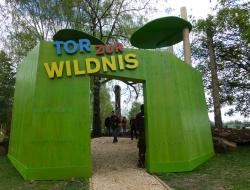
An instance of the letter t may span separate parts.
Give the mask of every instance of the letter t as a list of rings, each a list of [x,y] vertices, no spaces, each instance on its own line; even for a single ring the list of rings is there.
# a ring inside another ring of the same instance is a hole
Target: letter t
[[[56,41],[52,44],[55,46],[57,55],[61,55],[62,54],[61,49],[61,45],[65,44],[64,43],[63,41]]]

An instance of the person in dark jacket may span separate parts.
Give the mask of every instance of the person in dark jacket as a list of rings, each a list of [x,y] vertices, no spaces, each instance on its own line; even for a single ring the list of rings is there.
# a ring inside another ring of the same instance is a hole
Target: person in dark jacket
[[[117,143],[118,141],[117,137],[119,133],[119,118],[115,113],[113,110],[112,113],[110,120],[111,122],[111,126],[113,134],[114,140],[113,138],[113,143]]]
[[[137,134],[136,119],[135,118],[131,118],[130,121],[130,126],[131,140],[133,140],[134,135],[137,140]]]
[[[105,126],[107,131],[107,135],[110,136],[111,134],[111,119],[108,115],[108,117],[106,117],[105,122]]]
[[[145,133],[144,116],[144,106],[142,103],[141,107],[141,111],[136,115],[136,124],[139,134],[138,146],[139,150],[139,154],[138,167],[145,167],[145,156],[146,150]]]

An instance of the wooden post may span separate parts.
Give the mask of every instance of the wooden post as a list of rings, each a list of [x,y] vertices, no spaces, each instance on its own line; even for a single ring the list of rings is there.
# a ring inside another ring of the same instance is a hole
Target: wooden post
[[[191,52],[189,38],[189,30],[190,29],[187,28],[183,29],[183,41],[184,57],[184,61],[189,64],[192,65],[191,60]],[[186,20],[187,20],[187,12],[186,7],[181,7],[181,18],[182,18]]]

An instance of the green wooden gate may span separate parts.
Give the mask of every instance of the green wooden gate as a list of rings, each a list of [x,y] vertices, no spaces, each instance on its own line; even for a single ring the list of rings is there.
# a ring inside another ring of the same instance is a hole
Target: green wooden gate
[[[63,52],[61,56],[57,56],[52,42],[43,41],[31,51],[19,66],[17,74],[9,152],[8,156],[13,164],[25,179],[35,179],[39,180],[62,179],[79,176],[90,177],[92,173],[92,166],[90,146],[90,130],[91,126],[90,109],[90,76],[82,71],[86,69],[85,58],[93,58],[101,63],[100,71],[96,74],[113,78],[143,82],[145,86],[144,98],[145,102],[146,144],[147,148],[146,157],[146,168],[148,172],[169,172],[190,171],[211,157],[214,153],[212,144],[210,127],[201,76],[199,72],[170,53],[144,50],[126,49],[120,54],[114,54],[102,56],[96,55],[95,46],[91,47],[91,53],[78,53],[70,55]],[[102,64],[104,56],[113,63],[112,58],[117,68],[113,72],[108,65],[107,71]],[[49,78],[45,65],[51,68],[53,63],[60,69],[54,72],[55,77]],[[124,58],[127,55],[134,58],[139,62],[137,66]],[[92,62],[89,69],[93,70],[96,65]],[[59,68],[60,62],[63,68]],[[124,67],[119,63],[123,62]]]

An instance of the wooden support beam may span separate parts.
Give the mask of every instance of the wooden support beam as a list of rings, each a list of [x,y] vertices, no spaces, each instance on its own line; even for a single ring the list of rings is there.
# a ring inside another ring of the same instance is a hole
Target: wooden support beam
[[[183,41],[184,57],[184,61],[189,64],[192,65],[191,60],[191,51],[189,37],[189,29],[187,28],[186,27],[183,31]],[[187,19],[187,12],[186,7],[181,7],[181,18],[185,19],[186,21]]]

